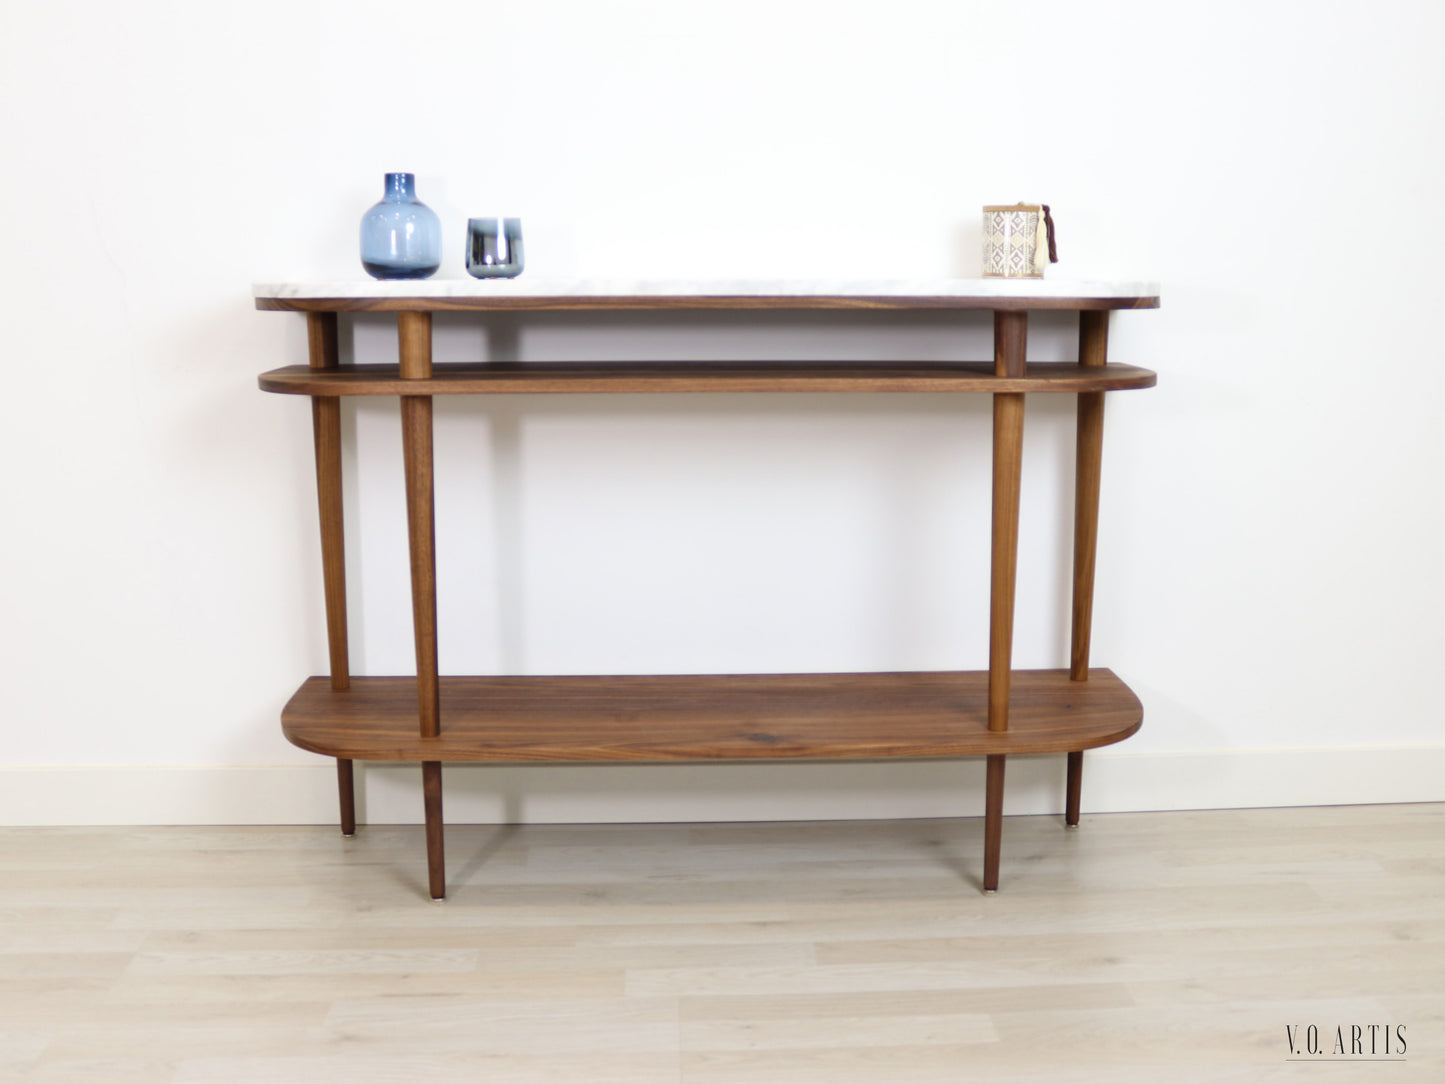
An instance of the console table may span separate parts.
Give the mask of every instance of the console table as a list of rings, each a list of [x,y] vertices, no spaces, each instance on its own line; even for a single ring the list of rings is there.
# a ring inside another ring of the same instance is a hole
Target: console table
[[[1105,392],[1153,386],[1153,371],[1106,361],[1109,313],[1159,306],[1156,283],[980,279],[974,280],[790,283],[468,281],[281,283],[254,286],[256,308],[307,314],[310,362],[262,373],[262,390],[311,397],[331,673],[307,679],[283,710],[283,730],[293,744],[337,759],[342,832],[355,833],[352,761],[415,761],[422,767],[430,895],[445,898],[441,763],[672,762],[986,757],[984,891],[998,889],[1005,759],[1018,754],[1067,753],[1066,825],[1078,825],[1084,750],[1120,741],[1139,729],[1143,710],[1135,694],[1110,670],[1088,667]],[[793,392],[987,393],[993,396],[991,601],[988,669],[978,671],[678,676],[438,676],[431,397],[452,394]],[[982,310],[993,313],[993,362],[432,362],[433,312],[598,311],[617,314],[681,311],[749,312]],[[352,677],[348,663],[339,412],[340,396],[398,396],[402,423],[417,676]],[[1024,403],[1028,393],[1073,394],[1078,398],[1071,665],[1066,670],[1012,671],[1011,660]],[[339,312],[396,312],[399,364],[340,364],[338,349]],[[1078,363],[1025,363],[1029,312],[1064,309],[1079,313]]]

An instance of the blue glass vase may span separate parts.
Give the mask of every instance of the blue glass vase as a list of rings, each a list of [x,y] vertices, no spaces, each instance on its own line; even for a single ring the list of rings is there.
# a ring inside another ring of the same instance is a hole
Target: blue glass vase
[[[416,198],[412,173],[386,173],[384,198],[368,210],[361,220],[360,231],[361,261],[368,274],[377,279],[422,279],[434,274],[441,264],[441,227],[437,214]]]

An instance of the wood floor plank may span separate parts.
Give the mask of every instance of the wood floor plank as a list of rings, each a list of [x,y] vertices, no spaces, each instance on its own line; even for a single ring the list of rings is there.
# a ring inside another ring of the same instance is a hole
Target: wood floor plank
[[[64,1059],[47,1062],[43,1059],[26,1069],[23,1076],[14,1079],[25,1084],[171,1084],[176,1078],[178,1061],[162,1057],[136,1059],[115,1057],[89,1059]]]
[[[883,1016],[800,1018],[787,1015],[747,1020],[691,1020],[681,1029],[683,1051],[717,1051],[779,1048],[791,1050],[813,1049],[826,1051],[844,1047],[905,1047],[999,1042],[1000,1035],[989,1013],[896,1013]]]
[[[495,1004],[482,1014],[473,1006],[448,997],[422,997],[395,1003],[344,1000],[336,1004],[327,1018],[327,1028],[335,1040],[381,1052],[389,1049],[400,1057],[419,1046],[433,1053],[469,1054],[484,1049],[489,1053],[523,1057],[540,1053],[581,1055],[677,1053],[679,1023],[675,998],[615,998],[563,999]]]
[[[1122,1008],[1134,1004],[1129,988],[1121,983],[1058,983],[1040,986],[985,987],[977,989],[893,990],[813,994],[689,995],[681,1000],[682,1020],[748,1021],[785,1019],[802,1020],[879,1019],[898,1015],[941,1016],[988,1014],[1081,1008]]]
[[[403,1056],[385,1056],[353,1051],[280,1058],[209,1058],[184,1061],[174,1077],[163,1078],[175,1084],[236,1084],[243,1081],[270,1084],[315,1084],[337,1082],[348,1084],[396,1084],[400,1081],[424,1081],[428,1084],[472,1084],[495,1081],[507,1084],[557,1084],[564,1081],[591,1084],[678,1084],[678,1059],[674,1053],[534,1055],[481,1054],[469,1055],[435,1055],[412,1049]]]
[[[333,1003],[343,999],[448,996],[483,1004],[555,999],[623,997],[626,974],[616,970],[587,970],[580,968],[561,970],[481,968],[472,971],[352,973],[276,973],[233,975],[186,975],[164,974],[122,978],[114,985],[113,997],[154,1005],[159,1013],[175,1002],[195,1003],[209,1001],[219,1005],[241,1000]]]

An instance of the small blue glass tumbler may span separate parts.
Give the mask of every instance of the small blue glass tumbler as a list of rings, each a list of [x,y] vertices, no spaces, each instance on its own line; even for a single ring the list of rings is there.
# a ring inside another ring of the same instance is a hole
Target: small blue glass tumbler
[[[469,218],[466,257],[466,269],[472,276],[480,278],[515,277],[523,271],[525,262],[520,218]]]
[[[415,197],[414,175],[410,173],[386,173],[383,199],[368,210],[361,220],[360,229],[361,262],[366,272],[376,279],[424,279],[436,272],[441,262],[441,227],[438,215]]]

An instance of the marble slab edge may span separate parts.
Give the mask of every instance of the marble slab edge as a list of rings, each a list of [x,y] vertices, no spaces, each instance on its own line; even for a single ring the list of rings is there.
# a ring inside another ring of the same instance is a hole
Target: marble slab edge
[[[1080,281],[1057,279],[1020,279],[980,278],[896,280],[556,279],[539,278],[528,280],[438,279],[419,281],[358,280],[267,282],[253,284],[252,295],[257,300],[353,299],[372,298],[431,300],[457,299],[672,298],[910,298],[1038,300],[1067,299],[1136,299],[1158,301],[1160,283],[1141,280]]]

